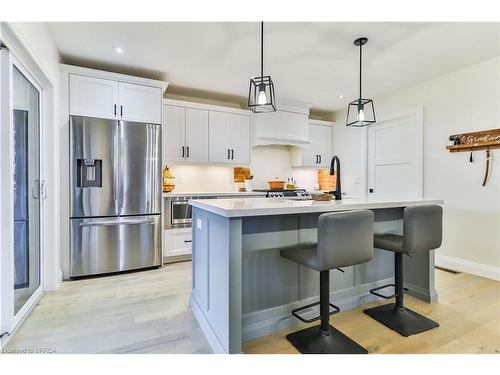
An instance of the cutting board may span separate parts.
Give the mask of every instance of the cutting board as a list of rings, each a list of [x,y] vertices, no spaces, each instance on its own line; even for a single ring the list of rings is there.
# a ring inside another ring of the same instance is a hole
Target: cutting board
[[[244,182],[245,179],[249,179],[251,174],[249,168],[239,167],[234,167],[234,182]]]
[[[329,173],[329,170],[323,169],[319,169],[318,172],[318,177],[319,189],[323,191],[333,191],[335,190],[336,180],[336,175],[331,176]]]

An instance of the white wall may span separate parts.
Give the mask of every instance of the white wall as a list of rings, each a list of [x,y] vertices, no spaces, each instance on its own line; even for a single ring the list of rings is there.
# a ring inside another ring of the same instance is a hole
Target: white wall
[[[23,45],[30,59],[26,63],[31,63],[31,58],[38,65],[38,69],[41,73],[39,78],[42,84],[46,88],[43,93],[43,119],[46,125],[43,141],[45,148],[45,177],[47,181],[48,194],[45,203],[45,223],[46,227],[45,240],[45,273],[44,277],[46,290],[54,290],[58,285],[60,273],[59,260],[60,243],[59,236],[59,226],[52,223],[59,223],[59,134],[55,124],[55,117],[58,107],[56,98],[58,98],[59,54],[45,23],[25,22],[13,22],[8,25]]]
[[[500,277],[500,150],[493,151],[492,174],[486,187],[481,186],[484,170],[485,152],[474,152],[475,162],[469,163],[469,153],[450,153],[444,148],[450,144],[448,137],[452,134],[496,128],[500,127],[499,106],[500,59],[496,58],[477,64],[402,90],[373,99],[378,117],[420,106],[424,108],[424,198],[444,198],[444,241],[436,256],[437,264],[490,277]],[[366,147],[366,139],[363,134],[364,130],[347,128],[343,125],[345,121],[345,112],[338,112],[336,118],[334,148],[341,157],[346,188],[363,194],[366,190],[366,157],[363,151]],[[359,185],[354,184],[355,177],[362,179]]]
[[[313,189],[317,180],[317,170],[312,168],[291,168],[290,149],[288,146],[277,146],[261,146],[252,148],[251,163],[249,167],[254,177],[253,182],[254,189],[268,189],[267,181],[276,177],[286,180],[288,178],[295,178],[299,187]],[[176,178],[176,192],[191,192],[195,191],[202,192],[214,191],[219,192],[230,192],[235,190],[233,180],[233,167],[217,166],[170,165],[170,170]]]

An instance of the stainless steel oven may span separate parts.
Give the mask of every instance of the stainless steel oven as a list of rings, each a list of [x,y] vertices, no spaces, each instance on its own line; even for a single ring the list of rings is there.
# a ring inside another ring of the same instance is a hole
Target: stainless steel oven
[[[166,213],[165,222],[164,224],[166,229],[191,227],[192,221],[192,207],[188,204],[189,200],[196,199],[213,199],[218,198],[215,196],[177,196],[173,197],[169,197],[164,200],[165,207],[164,208]]]

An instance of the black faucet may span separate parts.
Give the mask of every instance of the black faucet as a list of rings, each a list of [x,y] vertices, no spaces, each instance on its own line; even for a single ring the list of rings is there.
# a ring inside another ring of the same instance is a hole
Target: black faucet
[[[330,175],[334,175],[336,174],[336,190],[334,191],[329,192],[329,193],[334,195],[336,201],[337,200],[341,200],[342,198],[341,186],[340,163],[338,156],[334,155],[331,161],[330,171]],[[336,163],[336,167],[335,169],[335,165]],[[335,172],[336,169],[336,173]]]

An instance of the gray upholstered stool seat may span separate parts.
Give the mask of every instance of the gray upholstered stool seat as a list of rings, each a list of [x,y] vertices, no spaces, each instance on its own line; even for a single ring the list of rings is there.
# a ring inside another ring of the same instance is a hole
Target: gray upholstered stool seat
[[[329,303],[329,271],[336,268],[350,266],[368,261],[373,257],[373,212],[368,210],[328,213],[320,215],[318,219],[318,243],[308,243],[281,249],[279,254],[284,258],[320,272],[320,302],[312,304],[293,310],[292,314],[304,322],[310,322],[321,318],[321,325],[309,328],[287,335],[287,339],[302,353],[329,354],[339,353],[343,354],[358,353],[367,353],[365,349],[333,327],[329,324],[330,306],[334,308],[334,313],[338,312],[339,308]],[[311,307],[320,304],[320,316],[316,318],[307,320],[301,317],[298,312]]]
[[[410,336],[439,326],[439,324],[411,310],[404,307],[403,300],[404,296],[403,275],[403,255],[410,255],[415,253],[433,250],[441,246],[442,238],[442,207],[434,205],[425,205],[427,206],[406,207],[403,212],[403,235],[389,234],[374,234],[374,247],[395,253],[395,283],[383,286],[369,290],[372,294],[387,299],[396,297],[395,303],[375,307],[363,311],[371,317],[404,336]],[[381,295],[376,291],[393,285],[396,293],[390,296]]]
[[[403,236],[394,234],[380,234],[374,233],[374,247],[376,248],[388,250],[390,251],[404,253],[403,246]]]

